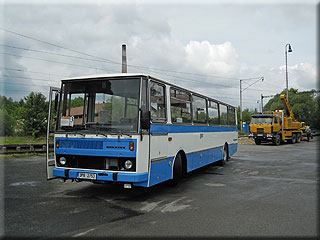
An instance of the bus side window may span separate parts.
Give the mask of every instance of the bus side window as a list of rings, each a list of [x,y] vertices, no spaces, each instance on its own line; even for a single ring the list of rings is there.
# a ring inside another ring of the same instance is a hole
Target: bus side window
[[[192,98],[193,116],[193,123],[207,124],[207,118],[206,103],[206,99],[193,95]]]
[[[220,118],[220,124],[223,125],[228,125],[227,116],[227,106],[222,104],[219,104],[220,110],[219,108]]]
[[[152,121],[166,121],[166,116],[165,97],[165,86],[151,81],[150,84],[150,101],[151,117]]]
[[[191,95],[187,92],[180,90],[171,88],[170,91],[170,97],[171,117],[172,123],[190,123],[192,122],[191,111]]]
[[[230,106],[228,106],[228,115],[227,117],[228,121],[228,125],[231,126],[235,126],[236,124],[235,119],[236,121],[235,112],[235,108]]]
[[[214,102],[209,100],[208,103],[208,114],[209,124],[211,125],[215,125],[219,124],[219,107],[217,102]]]

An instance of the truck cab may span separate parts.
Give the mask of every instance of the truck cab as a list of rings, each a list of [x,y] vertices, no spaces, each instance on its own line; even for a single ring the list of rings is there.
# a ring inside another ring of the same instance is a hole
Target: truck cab
[[[282,125],[282,121],[281,117],[277,114],[269,113],[262,113],[264,114],[260,114],[252,115],[252,117],[250,125],[250,132],[251,132],[250,136],[254,139],[256,144],[258,145],[262,142],[272,142],[276,145],[279,145],[281,140],[280,133]]]

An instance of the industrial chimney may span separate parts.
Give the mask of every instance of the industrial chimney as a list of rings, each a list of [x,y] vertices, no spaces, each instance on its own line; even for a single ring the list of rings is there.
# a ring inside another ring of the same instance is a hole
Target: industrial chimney
[[[127,73],[127,67],[126,52],[126,45],[124,44],[122,44],[122,73]]]

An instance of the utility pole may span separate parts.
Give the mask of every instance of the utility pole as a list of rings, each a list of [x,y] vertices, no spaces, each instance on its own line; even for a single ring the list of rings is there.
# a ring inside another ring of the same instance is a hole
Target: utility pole
[[[242,121],[243,123],[242,114],[242,92],[244,91],[250,87],[254,84],[261,80],[263,81],[264,79],[264,77],[256,77],[256,78],[240,79],[240,128],[242,132]],[[242,90],[242,81],[251,80],[255,80],[253,79],[258,79],[258,80],[251,84],[249,86]]]
[[[242,81],[244,81],[240,79],[240,129],[242,132]]]
[[[126,45],[124,44],[122,44],[122,73],[127,73],[127,67],[126,52]]]
[[[287,62],[287,54],[288,52],[292,52],[292,49],[290,44],[289,43],[285,45],[285,55],[286,71],[286,93],[287,101],[289,101],[288,92],[288,77]]]

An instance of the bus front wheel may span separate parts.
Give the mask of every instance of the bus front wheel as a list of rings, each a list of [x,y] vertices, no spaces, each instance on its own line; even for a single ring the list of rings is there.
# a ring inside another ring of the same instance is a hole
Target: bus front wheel
[[[182,159],[180,154],[179,153],[176,157],[175,162],[174,160],[173,173],[173,179],[169,180],[168,184],[171,186],[176,186],[181,179],[182,177]]]

